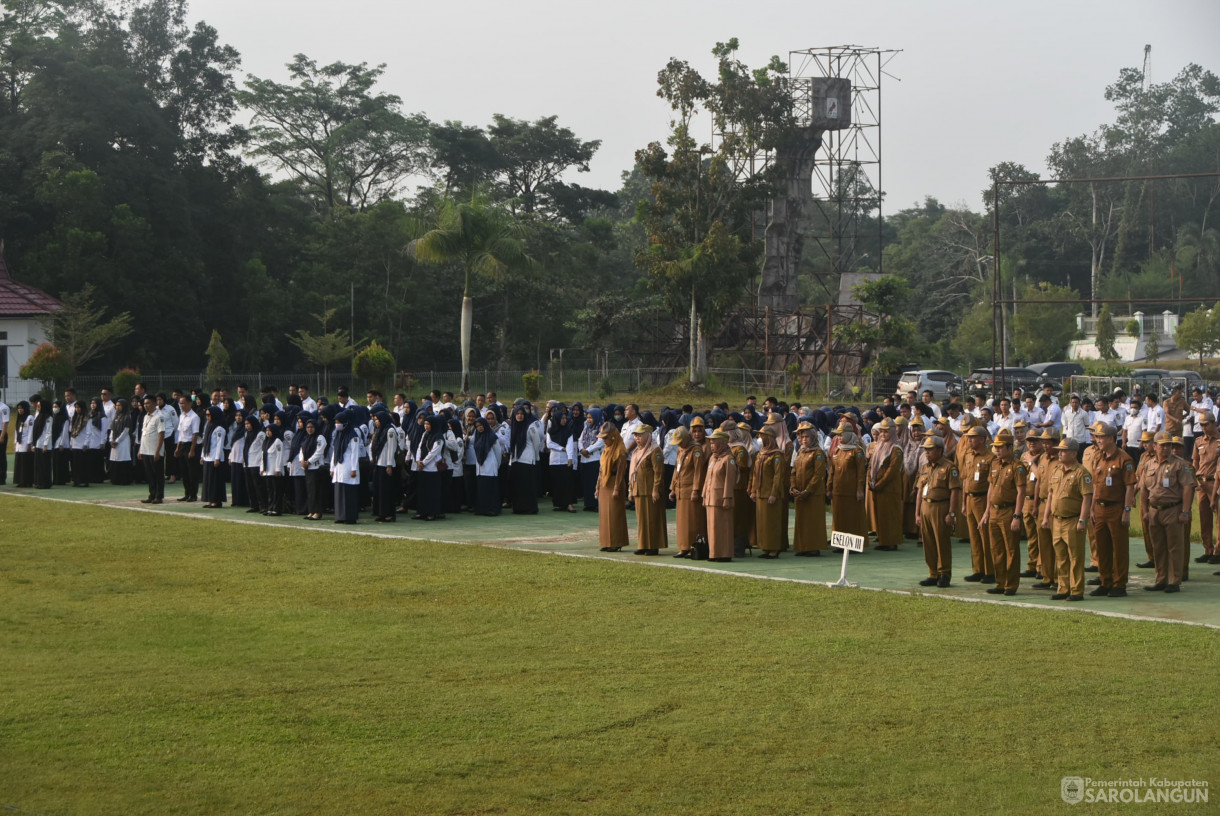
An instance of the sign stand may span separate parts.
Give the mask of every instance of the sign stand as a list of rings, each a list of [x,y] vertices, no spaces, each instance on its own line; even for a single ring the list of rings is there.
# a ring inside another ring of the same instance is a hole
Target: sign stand
[[[864,552],[865,537],[836,531],[832,531],[831,546],[841,548],[843,552],[843,558],[840,579],[836,582],[829,585],[833,587],[855,587],[859,584],[846,581],[849,555],[850,552]]]

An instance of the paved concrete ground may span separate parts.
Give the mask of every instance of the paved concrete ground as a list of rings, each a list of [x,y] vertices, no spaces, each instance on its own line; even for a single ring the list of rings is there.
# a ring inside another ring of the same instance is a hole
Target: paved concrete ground
[[[544,501],[537,516],[514,516],[509,512],[497,518],[479,517],[466,513],[433,522],[414,521],[402,516],[395,523],[375,524],[366,514],[356,527],[335,525],[329,520],[314,522],[295,517],[269,518],[237,508],[206,510],[199,504],[177,503],[182,488],[167,484],[166,503],[153,508],[138,501],[148,494],[142,486],[114,487],[107,484],[86,488],[56,487],[50,490],[15,489],[11,484],[0,488],[0,495],[6,502],[22,496],[42,500],[67,501],[149,512],[324,531],[339,535],[375,535],[391,539],[418,539],[498,547],[569,556],[599,558],[631,564],[717,571],[747,577],[819,583],[834,583],[839,577],[843,557],[830,551],[818,558],[798,558],[787,552],[774,561],[747,557],[727,563],[692,562],[671,557],[674,547],[657,557],[638,557],[629,552],[601,554],[597,544],[597,516],[593,513],[555,513]],[[897,552],[867,551],[849,556],[848,579],[863,588],[947,597],[959,600],[1060,609],[1065,611],[1117,615],[1220,627],[1220,577],[1213,575],[1220,567],[1191,563],[1191,578],[1177,595],[1144,592],[1141,588],[1153,582],[1153,570],[1132,567],[1127,598],[1088,598],[1079,603],[1051,602],[1049,591],[1029,589],[1035,579],[1023,579],[1018,595],[1006,599],[985,594],[983,586],[960,581],[970,570],[969,544],[954,542],[954,583],[947,589],[922,588],[916,583],[927,575],[921,548],[913,541],[905,541]],[[1145,560],[1143,541],[1131,540],[1131,564]],[[628,522],[634,539],[635,515],[629,512]],[[1197,542],[1192,546],[1192,557],[1202,552]],[[48,524],[54,523],[54,509],[48,509]],[[0,526],[2,530],[4,502],[0,501]],[[675,537],[671,511],[670,537]]]

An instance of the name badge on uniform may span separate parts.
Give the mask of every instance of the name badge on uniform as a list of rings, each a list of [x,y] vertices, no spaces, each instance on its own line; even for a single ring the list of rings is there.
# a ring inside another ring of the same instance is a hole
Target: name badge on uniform
[[[1162,481],[1163,483],[1163,487],[1165,488],[1169,488],[1171,483],[1171,481],[1169,477],[1164,477]]]
[[[922,495],[926,498],[928,496],[929,486],[928,484],[924,484]]]
[[[1029,476],[1029,481],[1033,482],[1037,480],[1037,474],[1031,472]]]
[[[1111,476],[1107,476],[1105,480],[1105,486],[1108,487],[1112,487],[1113,485],[1113,480]]]
[[[980,482],[980,473],[977,469],[974,475],[974,481],[978,482],[979,480]]]

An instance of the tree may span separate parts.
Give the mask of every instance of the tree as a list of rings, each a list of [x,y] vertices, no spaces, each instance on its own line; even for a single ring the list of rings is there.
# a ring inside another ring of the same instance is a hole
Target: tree
[[[395,194],[408,176],[425,168],[429,124],[423,114],[403,115],[399,96],[372,92],[386,66],[351,65],[339,62],[323,66],[299,53],[288,66],[292,83],[284,84],[252,76],[238,99],[253,112],[251,133],[255,146],[253,154],[286,172],[316,201],[320,210],[333,218],[342,210],[362,210]]]
[[[377,342],[373,341],[358,353],[353,360],[353,372],[356,376],[370,381],[378,387],[384,387],[388,379],[394,372],[395,361],[392,355]]]
[[[65,294],[62,299],[63,308],[47,316],[40,321],[51,343],[56,347],[64,362],[75,373],[132,332],[133,326],[131,314],[125,311],[109,320],[105,320],[105,308],[94,308],[93,299],[96,291],[91,284],[86,284],[83,289],[72,294]]]
[[[495,170],[496,186],[499,196],[524,212],[552,219],[571,214],[567,205],[574,196],[593,195],[594,203],[604,206],[613,205],[614,195],[603,191],[594,191],[561,181],[562,174],[571,169],[588,173],[591,159],[601,144],[600,140],[580,141],[569,128],[557,126],[557,116],[543,117],[532,123],[494,114],[493,124],[488,127],[489,144],[495,153]]]
[[[759,152],[783,145],[794,129],[786,66],[776,57],[764,68],[753,71],[736,59],[737,39],[717,44],[712,53],[718,60],[718,78],[710,83],[684,61],[672,59],[658,75],[658,96],[666,100],[675,114],[667,142],[670,152],[655,142],[636,153],[636,161],[644,175],[652,181],[651,198],[639,203],[636,216],[647,232],[647,245],[636,252],[635,264],[647,272],[653,289],[664,293],[667,307],[675,314],[689,313],[688,333],[690,384],[702,385],[706,378],[707,341],[704,326],[714,324],[742,297],[747,280],[757,272],[763,246],[754,236],[754,215],[777,189],[775,172],[754,168],[749,160]],[[726,134],[715,148],[695,141],[691,122],[701,106],[711,112],[717,132]]]
[[[1102,360],[1109,361],[1115,359],[1119,356],[1114,347],[1116,335],[1109,304],[1104,304],[1097,318],[1097,324],[1095,344]]]
[[[909,358],[917,338],[914,322],[900,316],[911,290],[903,279],[893,275],[884,275],[874,280],[853,286],[853,291],[867,312],[876,315],[876,321],[860,320],[836,326],[833,334],[840,343],[861,345],[869,362],[864,371],[869,374],[890,374],[894,365],[902,361],[891,358],[898,356]]]
[[[1158,361],[1160,351],[1158,338],[1155,332],[1150,334],[1145,346],[1144,353],[1145,360],[1154,366]]]
[[[323,332],[316,334],[298,328],[296,335],[288,335],[288,339],[299,349],[307,361],[322,367],[324,375],[323,391],[329,393],[329,368],[334,365],[353,356],[356,346],[365,341],[349,342],[350,335],[342,329],[327,332],[327,328],[337,309],[331,308],[320,314],[314,316],[320,323]]]
[[[222,343],[220,333],[214,329],[205,353],[207,358],[206,377],[209,386],[216,388],[221,385],[225,377],[231,373],[229,353]]]
[[[1076,332],[1075,314],[1078,308],[1072,304],[1037,304],[1041,300],[1076,300],[1080,295],[1074,290],[1046,283],[1036,284],[1028,284],[1023,288],[1022,297],[1027,302],[1020,305],[1010,320],[1013,348],[1018,358],[1031,361],[1062,359],[1069,344]]]
[[[990,367],[992,361],[994,308],[990,302],[983,302],[974,305],[960,322],[951,344],[953,350],[965,363],[965,368],[972,370],[985,366]]]
[[[472,279],[476,275],[493,279],[503,276],[509,267],[515,265],[530,266],[533,260],[525,253],[524,233],[518,222],[496,207],[476,198],[470,203],[457,204],[450,199],[443,204],[434,228],[408,244],[408,253],[424,264],[460,263],[464,272],[460,334],[462,365],[461,393],[469,393],[470,348],[473,319]]]
[[[1197,355],[1202,366],[1203,359],[1216,353],[1220,348],[1220,302],[1214,308],[1208,309],[1202,306],[1182,317],[1175,332],[1175,339],[1179,347],[1191,354]]]
[[[24,365],[19,369],[19,376],[23,379],[34,379],[42,381],[44,390],[53,393],[57,390],[56,383],[70,379],[74,372],[72,367],[60,350],[50,343],[43,343],[38,346]]]

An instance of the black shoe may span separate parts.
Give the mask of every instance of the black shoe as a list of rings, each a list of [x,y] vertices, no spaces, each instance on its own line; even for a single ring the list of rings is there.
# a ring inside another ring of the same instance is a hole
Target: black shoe
[[[938,582],[938,578],[934,577],[928,577],[918,582],[920,586],[924,586],[927,587],[936,586]]]
[[[152,503],[153,500],[149,498],[150,499],[146,499],[140,500],[141,503],[148,504]]]
[[[641,556],[646,555],[650,552],[645,549],[638,549],[633,552],[634,555]]]
[[[1024,578],[1032,578],[1041,577],[1033,570],[1025,570],[1019,574],[1019,577]]]
[[[1164,590],[1167,593],[1175,593],[1180,592],[1180,585],[1167,585]]]
[[[1125,588],[1117,587],[1110,587],[1108,597],[1127,597],[1127,592]]]
[[[996,580],[994,575],[984,574],[981,579],[981,583],[986,584],[995,584]]]
[[[1004,592],[1005,596],[1014,596],[1018,593],[1016,589],[1006,589]]]
[[[1154,561],[1145,561],[1147,562],[1141,562],[1135,565],[1139,568],[1154,568],[1155,566]]]
[[[938,588],[945,588],[950,586],[950,574],[941,574],[937,580],[937,584]]]
[[[189,501],[189,500],[186,496],[176,499],[177,502],[185,502]]]
[[[1209,557],[1209,563],[1214,564],[1220,564],[1220,554],[1214,553]]]
[[[1031,589],[1049,589],[1053,588],[1053,585],[1048,583],[1042,582],[1038,582],[1031,585]]]
[[[997,595],[1004,594],[1005,590],[999,587],[990,587],[985,591],[989,594]]]
[[[155,499],[151,501],[151,504],[158,504],[158,505],[163,503],[163,499]]]
[[[897,551],[898,547],[895,545],[887,545],[881,546],[876,547],[877,550],[882,551]]]
[[[1195,563],[1211,563],[1212,556],[1208,554],[1204,554],[1194,559]]]
[[[645,555],[650,556],[659,556],[659,549],[650,549],[645,551]]]
[[[973,573],[966,576],[962,580],[969,582],[980,582],[984,576],[982,573]]]
[[[1099,586],[1089,593],[1090,596],[1097,597],[1103,597],[1108,596],[1110,591],[1107,587],[1103,586]]]
[[[1101,582],[1099,578],[1091,578],[1086,581],[1086,585],[1091,586],[1100,586]]]
[[[245,511],[247,513],[260,513],[261,511],[255,508],[251,508]]]
[[[1050,599],[1054,601],[1068,600],[1070,596],[1065,593],[1058,593],[1051,596],[1050,595]]]
[[[612,548],[606,547],[601,547],[599,552],[608,552],[612,551]]]
[[[688,559],[692,558],[692,553],[688,550],[680,550],[671,557],[677,558],[681,558]]]
[[[1083,601],[1084,595],[1070,595],[1067,599],[1068,601],[1075,602]]]
[[[1144,591],[1148,591],[1152,592],[1157,591],[1166,591],[1166,584],[1160,583],[1162,584],[1155,584],[1144,587]]]
[[[1098,572],[1098,566],[1091,565],[1084,568],[1084,572],[1094,573]]]

